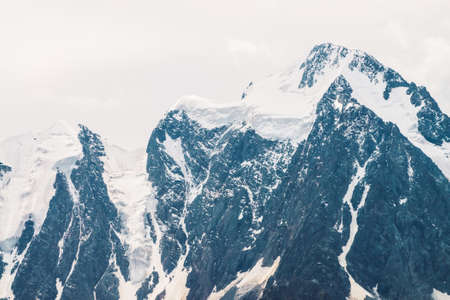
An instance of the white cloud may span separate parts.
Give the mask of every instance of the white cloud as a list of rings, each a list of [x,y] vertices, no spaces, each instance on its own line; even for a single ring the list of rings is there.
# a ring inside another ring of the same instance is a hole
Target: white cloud
[[[270,52],[267,46],[259,44],[259,45],[256,44],[249,41],[240,40],[232,39],[228,39],[227,43],[228,49],[231,53],[236,54],[244,54],[254,56],[270,56]]]

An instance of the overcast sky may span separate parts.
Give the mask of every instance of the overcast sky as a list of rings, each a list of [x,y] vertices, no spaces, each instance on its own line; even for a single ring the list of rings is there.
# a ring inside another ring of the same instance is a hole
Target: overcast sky
[[[85,124],[117,144],[127,148],[145,147],[152,129],[163,114],[181,95],[193,94],[222,101],[236,101],[248,82],[285,68],[306,55],[315,44],[327,41],[366,51],[386,65],[394,68],[407,79],[426,86],[444,110],[450,113],[450,0],[377,1],[351,0],[340,1],[324,0],[292,1],[238,0],[165,1],[81,0],[73,1],[55,0],[23,1],[0,1],[0,139],[35,129],[44,129],[59,119]]]

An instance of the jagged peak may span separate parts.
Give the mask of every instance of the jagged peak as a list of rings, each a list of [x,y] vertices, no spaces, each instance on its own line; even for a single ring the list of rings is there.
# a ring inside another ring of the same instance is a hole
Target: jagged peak
[[[343,75],[339,75],[332,83],[330,86],[328,91],[334,91],[340,93],[351,94],[353,90],[352,89],[349,82],[346,79]]]
[[[333,63],[337,63],[336,59],[337,60],[347,57],[351,57],[355,56],[360,57],[369,57],[376,61],[376,59],[372,56],[366,52],[358,49],[346,47],[346,46],[336,44],[328,42],[324,42],[316,45],[309,51],[309,53],[304,62],[305,65],[308,62],[314,61],[318,59],[325,59],[329,62]]]
[[[342,111],[349,106],[346,106],[351,103],[351,106],[355,105],[357,102],[352,96],[353,90],[350,84],[347,80],[343,75],[339,75],[332,83],[320,101],[318,105],[316,110],[317,114],[322,115],[332,110]]]
[[[357,51],[359,50],[352,50],[346,47],[327,42],[319,44],[313,46],[308,55],[307,60],[309,60],[315,57],[322,57],[322,58],[334,56],[336,57],[338,55],[343,57],[347,56],[349,52]]]
[[[361,73],[373,83],[386,82],[390,80],[401,82],[404,86],[406,83],[400,75],[391,69],[385,67],[377,60],[366,52],[331,43],[322,43],[314,46],[309,52],[305,59],[300,60],[288,68],[283,72],[269,76],[259,81],[252,81],[244,90],[241,97],[245,102],[258,106],[265,104],[260,99],[266,94],[281,96],[281,94],[285,94],[300,93],[309,97],[313,95],[318,100],[328,88],[336,77],[342,74],[346,75],[349,73]],[[279,103],[276,111],[283,105]],[[388,71],[390,73],[386,76],[382,75]],[[385,94],[389,98],[389,92]],[[292,111],[290,108],[286,111]]]
[[[249,85],[245,88],[240,99],[247,100],[250,95],[256,92],[262,87],[289,93],[310,89],[317,85],[322,86],[321,91],[327,90],[323,86],[328,87],[339,74],[359,73],[366,77],[374,84],[382,83],[388,85],[386,92],[383,96],[388,99],[390,95],[390,87],[406,86],[409,84],[397,72],[390,68],[385,66],[374,57],[366,52],[327,42],[315,45],[309,52],[305,59],[300,60],[288,68],[283,72],[269,76],[262,80],[258,81],[251,81]]]
[[[388,69],[372,56],[365,52],[356,49],[352,49],[342,46],[329,43],[323,43],[313,47],[306,59],[300,66],[300,70],[302,70],[302,75],[298,87],[303,88],[307,87],[311,88],[318,81],[320,76],[331,70],[333,71],[344,72],[347,70],[354,71],[356,70],[366,75],[371,81],[376,80],[377,74],[384,72]]]
[[[78,124],[80,131],[78,135],[79,140],[82,145],[83,149],[83,152],[85,156],[94,156],[98,157],[101,156],[105,156],[105,149],[99,134],[95,133],[92,131],[86,126],[82,124]]]

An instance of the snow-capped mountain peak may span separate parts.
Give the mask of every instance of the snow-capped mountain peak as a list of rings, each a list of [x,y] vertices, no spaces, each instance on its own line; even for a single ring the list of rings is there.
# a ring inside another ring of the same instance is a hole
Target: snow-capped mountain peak
[[[450,295],[447,272],[450,268],[449,249],[449,163],[450,121],[425,88],[407,81],[366,53],[327,43],[315,46],[306,58],[283,72],[250,83],[239,100],[228,103],[220,103],[194,96],[183,97],[166,113],[153,130],[145,150],[127,151],[111,143],[81,124],[78,129],[59,121],[46,130],[8,139],[0,143],[0,298],[14,299],[252,299],[436,299]]]
[[[262,136],[273,140],[284,139],[298,143],[307,137],[315,120],[317,104],[337,77],[343,76],[349,84],[353,91],[352,97],[374,112],[386,122],[391,122],[397,125],[401,132],[433,159],[450,179],[450,168],[446,162],[450,157],[450,141],[449,118],[439,108],[438,104],[424,88],[408,82],[398,73],[382,64],[372,56],[362,51],[327,43],[314,46],[304,62],[293,65],[283,72],[272,75],[260,81],[252,81],[243,93],[242,101],[217,104],[213,101],[194,96],[181,98],[171,110],[182,110],[205,127],[212,128],[232,124],[239,126],[244,122]]]
[[[11,168],[3,182],[4,187],[0,191],[0,220],[2,229],[0,233],[0,241],[12,236],[19,236],[21,229],[21,225],[31,217],[38,228],[43,223],[48,206],[48,202],[54,192],[53,185],[58,168],[69,175],[73,165],[82,153],[80,144],[77,137],[77,132],[74,127],[63,121],[58,121],[47,129],[9,138],[0,143],[0,161]],[[16,214],[10,214],[13,210]]]

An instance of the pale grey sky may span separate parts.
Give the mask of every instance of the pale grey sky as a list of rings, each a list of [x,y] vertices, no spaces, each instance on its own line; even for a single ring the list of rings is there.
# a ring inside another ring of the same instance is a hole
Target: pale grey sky
[[[0,1],[0,139],[35,129],[43,129],[60,119],[75,123],[83,123],[115,143],[127,148],[145,147],[151,131],[165,111],[182,95],[193,94],[222,101],[238,100],[248,82],[285,68],[305,55],[316,43],[331,42],[366,51],[402,74],[405,78],[426,86],[444,110],[450,112],[450,0],[409,1],[355,0],[338,1],[324,0],[305,1],[229,0],[225,1],[203,0],[190,1],[84,0],[70,1],[58,0]]]

